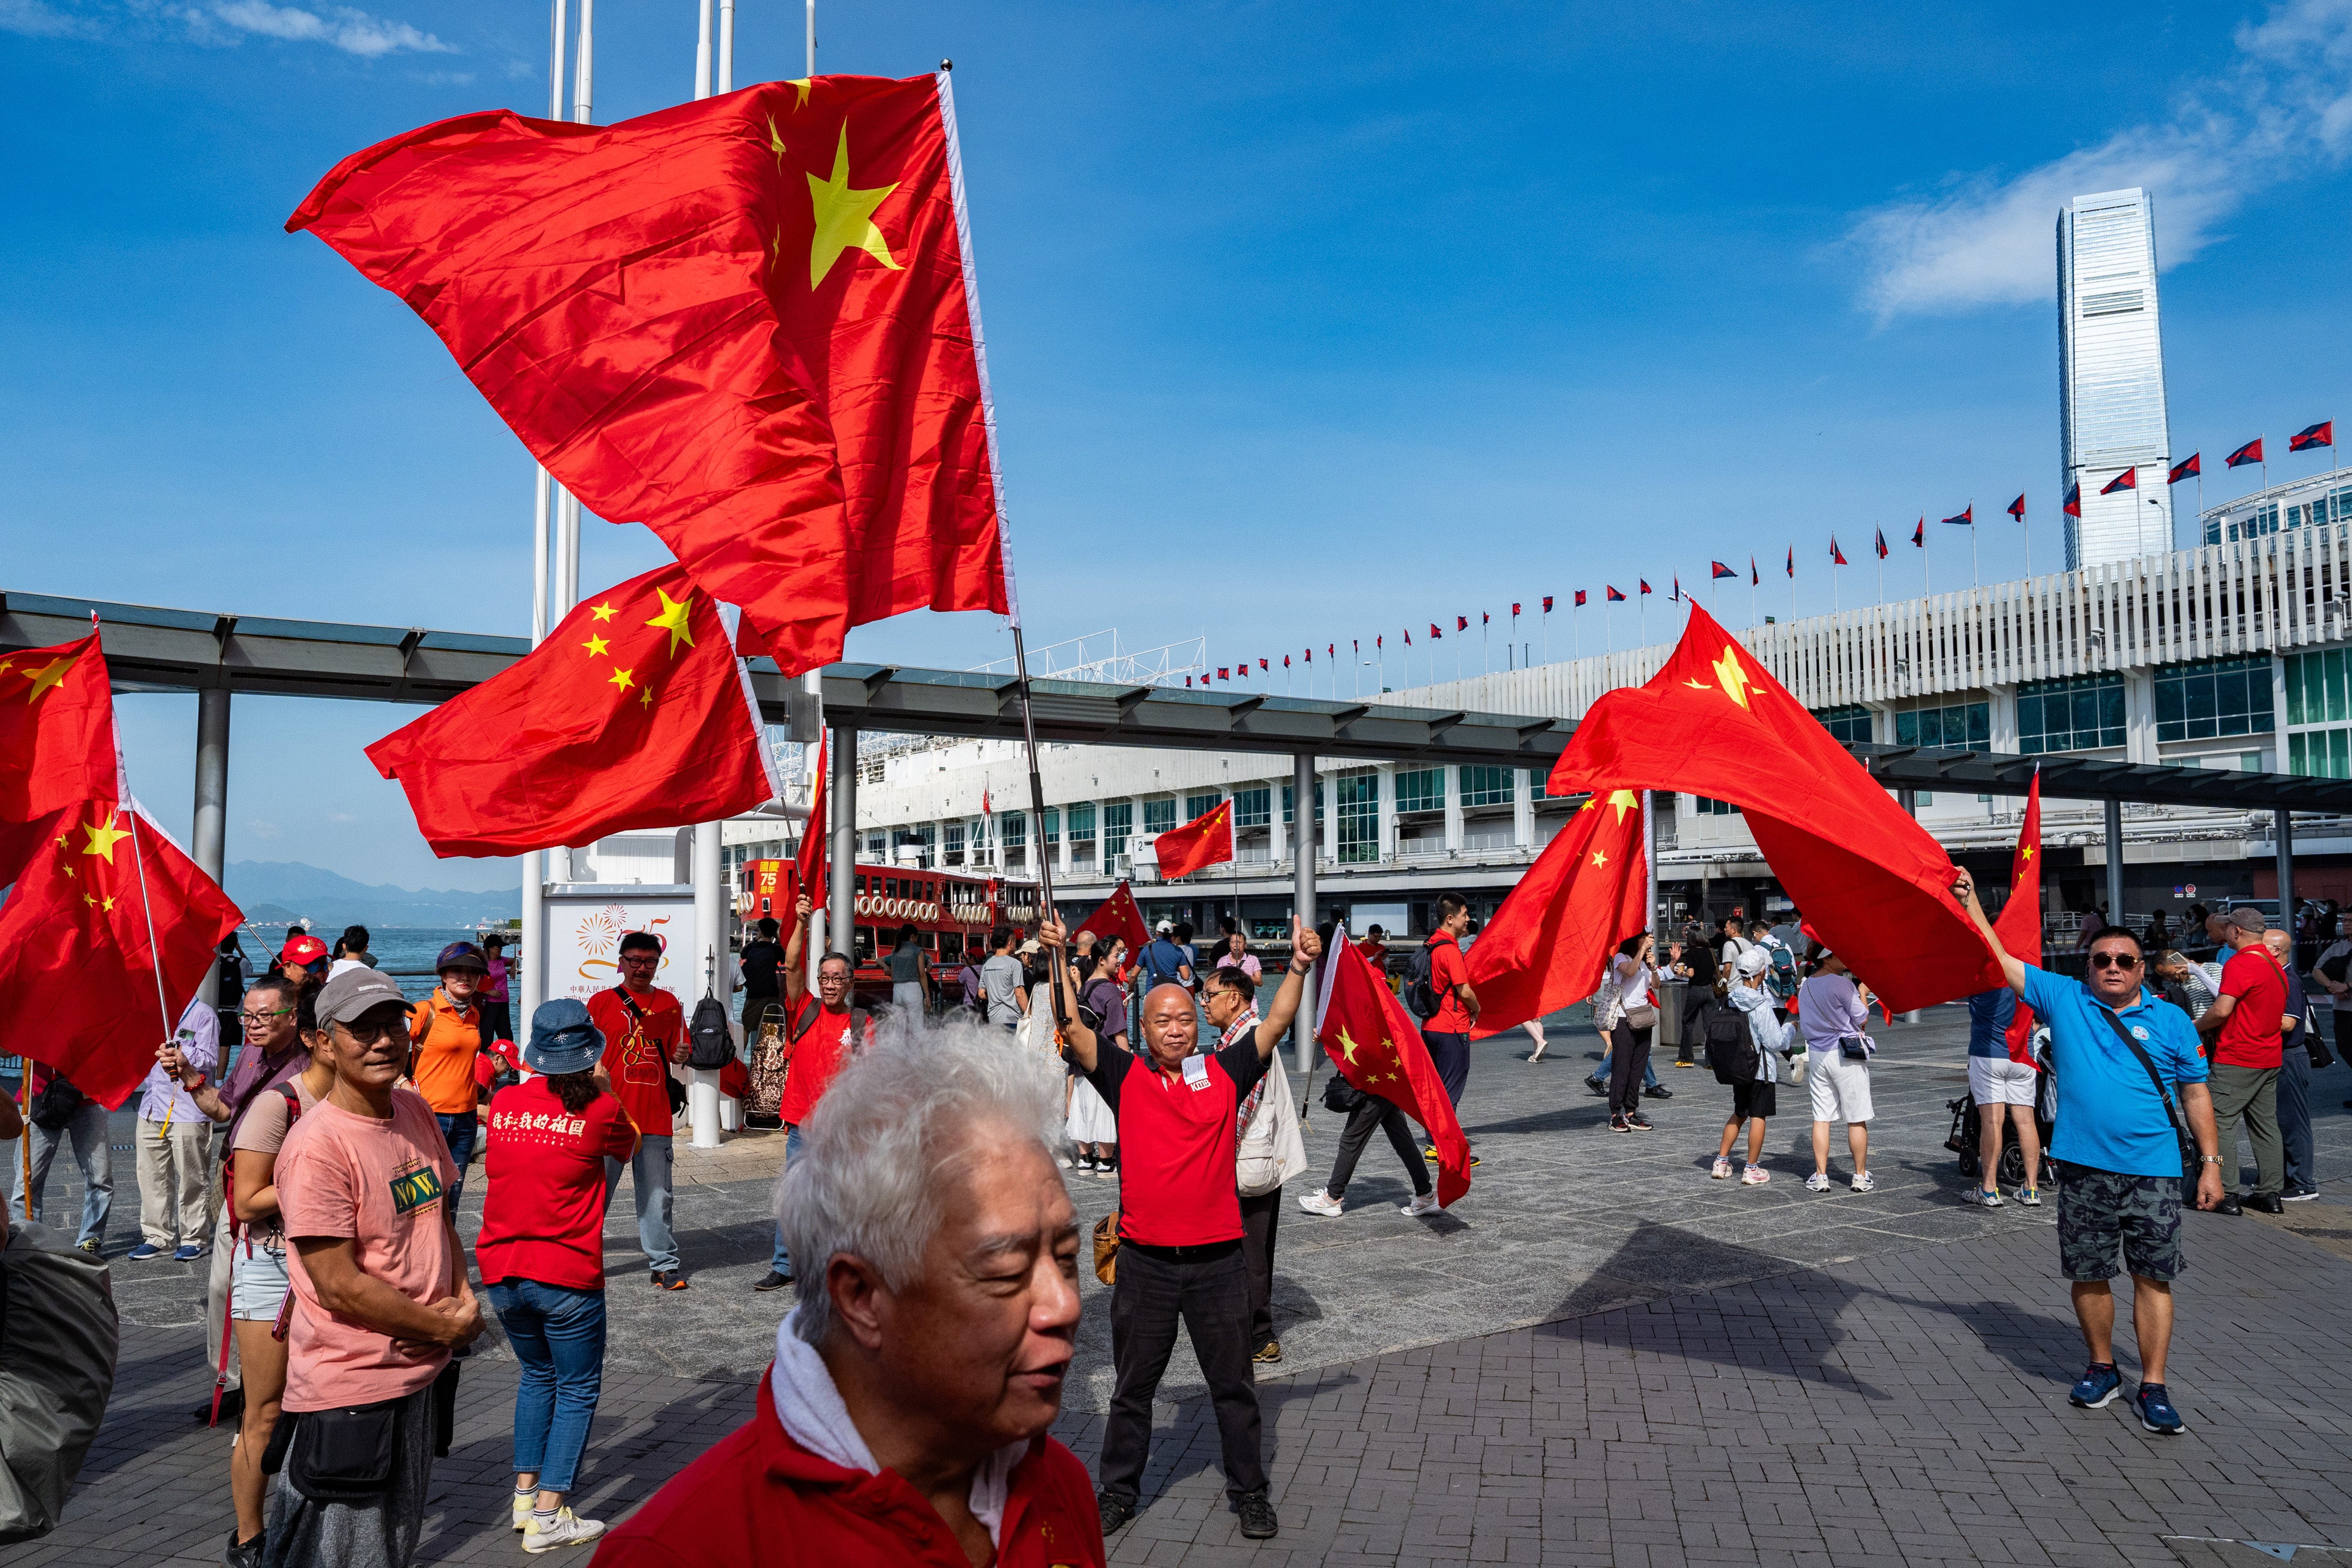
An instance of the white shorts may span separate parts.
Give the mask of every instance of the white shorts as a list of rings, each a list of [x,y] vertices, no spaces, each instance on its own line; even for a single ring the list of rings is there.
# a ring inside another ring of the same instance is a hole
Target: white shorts
[[[1848,1060],[1835,1045],[1827,1050],[1808,1051],[1806,1081],[1814,1122],[1868,1123],[1873,1115],[1868,1061]]]
[[[287,1255],[282,1251],[271,1251],[256,1243],[248,1253],[245,1239],[235,1241],[230,1316],[240,1321],[275,1322],[290,1286]]]
[[[1970,1055],[1968,1065],[1970,1095],[1979,1107],[1996,1104],[2033,1105],[2036,1097],[2038,1072],[2032,1064],[2015,1062],[2005,1056],[1990,1058]]]

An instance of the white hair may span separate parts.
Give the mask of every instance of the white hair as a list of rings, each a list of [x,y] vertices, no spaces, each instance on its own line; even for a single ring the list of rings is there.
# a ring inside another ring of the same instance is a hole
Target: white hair
[[[800,1147],[776,1183],[773,1207],[796,1274],[795,1334],[812,1345],[822,1345],[834,1320],[826,1276],[831,1259],[846,1254],[873,1264],[894,1292],[919,1281],[925,1252],[943,1217],[940,1199],[978,1155],[1003,1151],[1003,1133],[1031,1140],[1051,1155],[1064,1139],[1063,1074],[1051,1058],[1016,1045],[1011,1036],[974,1021],[952,1020],[936,1027],[885,1029],[882,1040],[845,1064],[799,1131]],[[982,1144],[971,1135],[983,1125],[1001,1135]]]

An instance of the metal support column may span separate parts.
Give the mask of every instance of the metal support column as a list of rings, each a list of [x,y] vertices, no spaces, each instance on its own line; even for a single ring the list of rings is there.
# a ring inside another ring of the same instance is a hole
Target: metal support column
[[[2291,943],[2294,930],[2294,898],[2293,870],[2293,830],[2291,811],[2282,807],[2275,811],[2276,876],[2280,914],[2278,924],[2288,931]],[[2296,956],[2290,952],[2290,964],[2298,961]]]
[[[1298,852],[1296,858],[1294,901],[1296,917],[1305,928],[1312,929],[1317,922],[1316,863],[1317,841],[1312,824],[1317,786],[1314,756],[1303,753],[1295,759],[1294,793],[1297,821]],[[1299,1071],[1311,1071],[1316,1025],[1316,977],[1311,975],[1294,1019],[1295,1065]]]
[[[225,840],[231,692],[224,685],[198,690],[197,739],[194,772],[193,831],[194,858],[199,868],[219,884],[225,876]],[[216,965],[208,969],[197,995],[208,1007],[219,1005],[218,968]]]
[[[830,876],[826,928],[828,949],[845,954],[856,967],[854,895],[854,880],[857,846],[856,818],[857,773],[856,728],[837,726],[831,732],[830,755],[833,777],[827,781]]]
[[[728,901],[723,879],[720,823],[713,821],[696,825],[692,831],[691,870],[695,911],[695,941],[707,994],[727,1001],[730,984],[731,956],[727,929]],[[689,1088],[689,1118],[694,1148],[717,1148],[722,1144],[718,1070],[693,1070]]]
[[[2124,905],[2124,855],[2121,800],[2111,796],[2104,801],[2104,825],[2106,864],[2107,917],[2110,924],[2124,924],[2126,912]]]

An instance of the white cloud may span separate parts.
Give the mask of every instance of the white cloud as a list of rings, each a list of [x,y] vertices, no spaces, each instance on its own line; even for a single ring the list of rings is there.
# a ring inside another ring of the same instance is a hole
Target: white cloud
[[[2235,39],[2238,56],[2228,70],[2181,98],[2165,121],[2120,129],[2104,141],[2011,177],[1990,172],[1955,179],[1933,197],[1897,201],[1858,215],[1845,237],[1865,262],[1861,302],[1885,321],[1899,315],[1952,313],[1990,306],[2042,303],[2053,297],[2053,227],[2059,208],[2075,195],[2132,186],[2146,186],[2155,194],[2159,263],[2178,266],[2222,238],[2217,228],[2253,191],[2292,178],[2310,159],[2340,160],[2352,147],[2352,0],[2284,0],[2261,24],[2241,26]]]
[[[456,53],[454,47],[406,23],[373,17],[362,11],[346,7],[327,7],[319,12],[272,5],[267,0],[215,0],[208,16],[236,30],[296,42],[320,42],[354,55],[372,58],[404,50],[430,53]]]
[[[283,831],[277,823],[262,819],[248,820],[246,830],[252,837],[266,841],[276,840],[283,837]]]
[[[43,0],[0,0],[0,30],[33,37],[93,37],[99,28],[89,18],[70,13]]]

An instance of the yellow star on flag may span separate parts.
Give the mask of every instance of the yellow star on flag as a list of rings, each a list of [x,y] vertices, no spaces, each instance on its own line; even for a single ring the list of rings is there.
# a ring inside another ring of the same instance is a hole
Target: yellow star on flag
[[[116,815],[110,811],[105,824],[83,824],[83,831],[88,836],[88,843],[82,852],[86,855],[101,855],[110,863],[115,844],[121,839],[131,836],[127,830],[117,830],[112,826]]]
[[[114,896],[110,895],[104,897],[100,902],[100,906],[103,911],[110,912],[113,909],[116,900]]]
[[[609,645],[608,640],[592,633],[588,641],[582,645],[591,657],[605,653]]]
[[[625,690],[633,685],[633,671],[616,668],[607,681]]]
[[[892,256],[886,238],[870,219],[875,210],[896,191],[897,183],[869,190],[850,187],[845,120],[842,128],[831,179],[806,174],[815,219],[811,248],[809,279],[812,290],[821,284],[844,249],[859,248],[892,270],[903,269]]]
[[[86,904],[94,906],[98,904],[98,900],[94,895],[85,894],[85,898]]]
[[[1629,789],[1619,789],[1612,792],[1609,798],[1609,804],[1616,808],[1618,822],[1622,823],[1629,811],[1640,810],[1641,803],[1638,794]]]
[[[1343,1056],[1349,1066],[1355,1065],[1355,1053],[1359,1047],[1343,1025],[1339,1031],[1339,1040]]]
[[[614,612],[614,607],[609,602],[592,607],[592,615],[597,622],[610,622]]]
[[[795,109],[804,107],[808,104],[813,85],[813,78],[790,78],[786,84],[794,88],[796,91]]]
[[[655,693],[652,686],[648,685],[641,688],[640,707],[650,708],[655,699]]]
[[[693,593],[689,591],[685,601],[672,601],[666,591],[656,589],[662,608],[661,612],[646,622],[646,625],[667,630],[670,634],[668,651],[674,656],[678,644],[682,642],[690,647],[695,644],[688,620]]]
[[[1719,683],[1727,693],[1744,708],[1749,707],[1747,688],[1752,684],[1738,661],[1735,650],[1727,644],[1722,657],[1713,667]]]
[[[1592,864],[1596,867],[1605,866],[1608,861],[1604,852],[1595,851],[1592,855]]]
[[[2021,852],[2021,858],[2027,861],[2031,861],[2037,852],[2034,846],[2027,845]]]
[[[73,657],[68,656],[55,661],[41,669],[22,671],[33,683],[27,696],[27,703],[36,701],[47,691],[60,684],[74,663]]]

